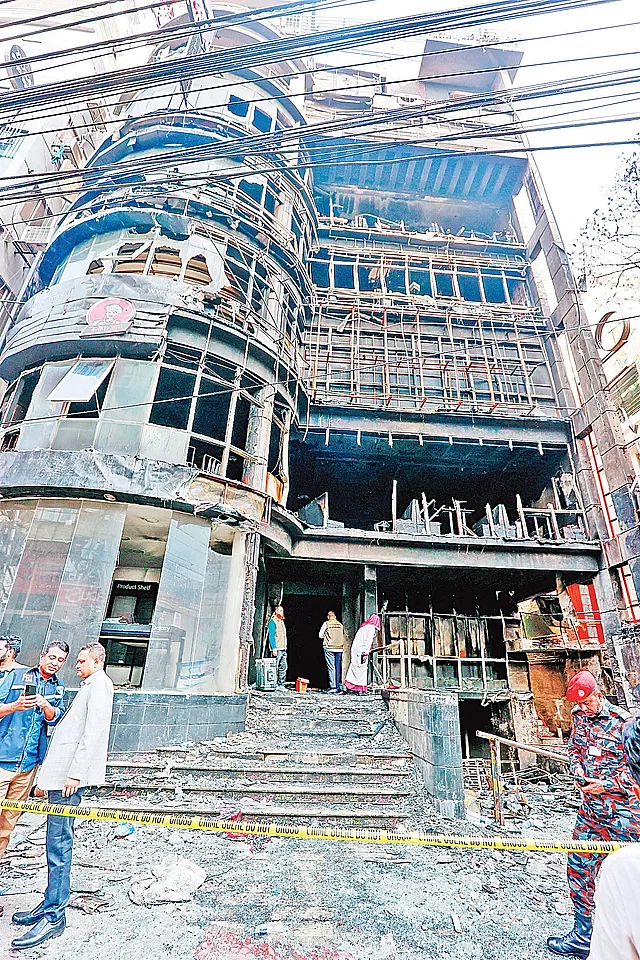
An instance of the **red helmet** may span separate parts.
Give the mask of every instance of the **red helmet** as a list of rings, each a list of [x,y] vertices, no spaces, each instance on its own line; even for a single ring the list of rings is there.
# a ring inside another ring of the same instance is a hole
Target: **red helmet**
[[[567,686],[566,697],[569,701],[576,703],[581,703],[598,690],[598,685],[596,680],[592,673],[586,670],[583,670],[574,675]]]

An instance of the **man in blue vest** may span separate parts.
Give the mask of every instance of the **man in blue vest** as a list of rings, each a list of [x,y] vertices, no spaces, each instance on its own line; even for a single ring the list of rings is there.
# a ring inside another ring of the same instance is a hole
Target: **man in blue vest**
[[[56,675],[67,659],[69,647],[63,640],[47,644],[36,667],[18,667],[0,675],[0,799],[23,800],[27,798],[47,749],[47,728],[56,724],[62,718],[64,688]],[[19,817],[19,812],[1,810],[0,815],[0,859],[5,852],[12,831]]]

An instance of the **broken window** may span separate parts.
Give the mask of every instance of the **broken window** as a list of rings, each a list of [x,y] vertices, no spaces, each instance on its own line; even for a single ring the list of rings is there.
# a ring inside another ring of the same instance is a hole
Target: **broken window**
[[[274,215],[278,202],[278,196],[271,188],[267,187],[265,198],[265,210],[272,215]]]
[[[254,273],[251,298],[252,306],[257,314],[262,315],[265,306],[268,298],[269,290],[267,279],[267,271],[263,264],[256,262],[254,268]]]
[[[99,273],[104,271],[105,267],[101,257],[112,248],[117,239],[117,234],[110,233],[96,235],[80,243],[72,250],[67,259],[62,262],[56,269],[53,275],[52,284],[67,281],[81,277],[88,273]]]
[[[329,273],[329,264],[328,260],[320,259],[312,261],[311,265],[312,269],[312,275],[315,286],[326,289],[330,286]]]
[[[175,247],[159,246],[155,249],[149,272],[152,275],[171,277],[175,277],[180,275],[182,268],[182,261],[179,252]]]
[[[92,396],[85,401],[70,402],[67,412],[67,416],[72,419],[93,418],[99,417],[103,406],[110,378],[107,376],[100,384]]]
[[[237,367],[233,364],[228,364],[223,361],[214,360],[210,357],[206,357],[204,364],[204,371],[205,373],[231,384],[235,381]]]
[[[457,657],[457,639],[454,619],[447,617],[435,617],[433,622],[434,630],[434,644],[436,657]]]
[[[112,272],[116,273],[137,274],[144,274],[148,256],[148,244],[135,243],[125,243],[119,247],[116,254]]]
[[[491,659],[506,659],[506,646],[504,638],[504,632],[502,620],[486,620],[485,648],[487,657]]]
[[[360,263],[358,269],[358,274],[359,288],[361,292],[378,292],[382,291],[382,275],[383,271],[380,262],[376,263]]]
[[[428,296],[432,296],[432,285],[430,272],[428,268],[410,268],[409,275],[409,291],[411,295]]]
[[[248,295],[250,276],[250,272],[249,267],[241,251],[230,244],[227,250],[227,261],[225,267],[225,271],[229,281],[229,286],[235,299],[246,302]]]
[[[510,302],[515,305],[528,306],[529,300],[526,282],[523,277],[506,275],[506,280]]]
[[[168,367],[162,366],[160,372],[150,416],[150,423],[169,427],[181,430],[186,430],[188,426],[191,404],[195,386],[195,375]]]
[[[212,281],[207,264],[206,259],[203,255],[198,255],[188,260],[184,276],[184,281],[204,286],[208,286]]]
[[[347,258],[341,257],[334,257],[334,287],[345,289],[354,289],[354,263]]]
[[[453,271],[440,268],[438,264],[434,264],[434,274],[436,290],[438,296],[449,298],[455,296],[453,277]]]
[[[385,279],[385,285],[388,292],[407,295],[406,272],[405,267],[397,268],[393,268],[388,270]]]
[[[281,464],[282,430],[278,423],[274,419],[271,428],[270,442],[268,460],[268,472],[275,476],[279,476],[281,469]]]
[[[490,303],[506,303],[507,299],[502,272],[495,270],[482,270],[482,278],[486,300]]]
[[[461,297],[466,301],[477,302],[482,302],[482,295],[479,278],[476,272],[470,273],[458,272],[457,278]]]
[[[222,459],[223,448],[219,445],[206,442],[201,440],[196,437],[191,437],[188,453],[188,463],[192,466],[197,467],[206,473],[214,475],[220,474]]]
[[[114,360],[87,360],[83,359],[77,361],[71,369],[52,391],[46,399],[50,402],[64,402],[87,403],[94,395],[112,369]]]
[[[23,421],[27,413],[36,386],[40,377],[40,369],[22,375],[13,388],[8,391],[3,403],[2,420],[2,425],[6,426]]]
[[[252,405],[245,395],[240,394],[237,399],[231,439],[231,445],[239,449],[245,449],[247,439],[249,419],[251,411]]]
[[[81,450],[93,447],[97,427],[113,367],[113,361],[78,361],[47,398],[49,402],[62,399],[61,394],[65,395],[66,401],[73,394],[80,399],[68,403],[65,417],[59,421],[50,446],[55,450]],[[87,368],[91,365],[97,367],[92,383],[83,384],[79,382],[80,375],[77,371],[83,366]],[[103,366],[101,371],[97,369],[98,365]]]
[[[238,188],[238,193],[242,194],[247,197],[258,205],[261,206],[265,190],[265,184],[260,180],[253,180],[243,179],[239,181]]]
[[[198,393],[193,424],[193,432],[210,438],[224,441],[226,432],[231,393],[228,386],[207,378],[202,378]]]

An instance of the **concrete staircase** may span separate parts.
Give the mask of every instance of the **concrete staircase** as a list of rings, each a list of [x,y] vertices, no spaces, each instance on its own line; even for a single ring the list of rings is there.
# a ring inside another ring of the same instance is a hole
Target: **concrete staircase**
[[[277,817],[288,821],[339,822],[345,824],[390,826],[408,818],[415,807],[414,768],[406,746],[391,722],[385,703],[378,695],[350,696],[284,693],[251,693],[245,732],[202,744],[169,745],[157,748],[153,754],[119,755],[110,759],[107,774],[110,782],[98,792],[111,805],[155,812],[165,810],[175,813],[240,813],[247,817]]]

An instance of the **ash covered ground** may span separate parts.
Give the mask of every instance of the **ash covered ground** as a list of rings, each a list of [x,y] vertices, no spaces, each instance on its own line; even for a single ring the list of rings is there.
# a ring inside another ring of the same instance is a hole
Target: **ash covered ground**
[[[171,958],[266,960],[431,960],[541,960],[548,955],[543,944],[548,934],[571,926],[564,856],[557,854],[528,854],[279,839],[246,841],[182,830],[142,827],[122,838],[123,827],[85,820],[78,822],[73,869],[74,906],[68,910],[67,934],[23,955],[50,960],[163,960]],[[0,865],[3,913],[0,923],[0,959],[11,956],[10,941],[20,930],[9,922],[12,912],[36,904],[38,892],[5,893],[43,890],[46,880],[43,819],[28,814],[19,827],[9,855]],[[524,784],[506,797],[511,810],[506,826],[517,837],[569,837],[575,814],[575,799],[568,779],[555,777]],[[188,902],[140,906],[131,901],[130,890],[134,881],[166,860],[187,859],[203,867],[207,879]],[[405,828],[492,836],[489,793],[481,792],[469,809],[476,822],[452,823],[436,816],[416,777],[414,810]]]

